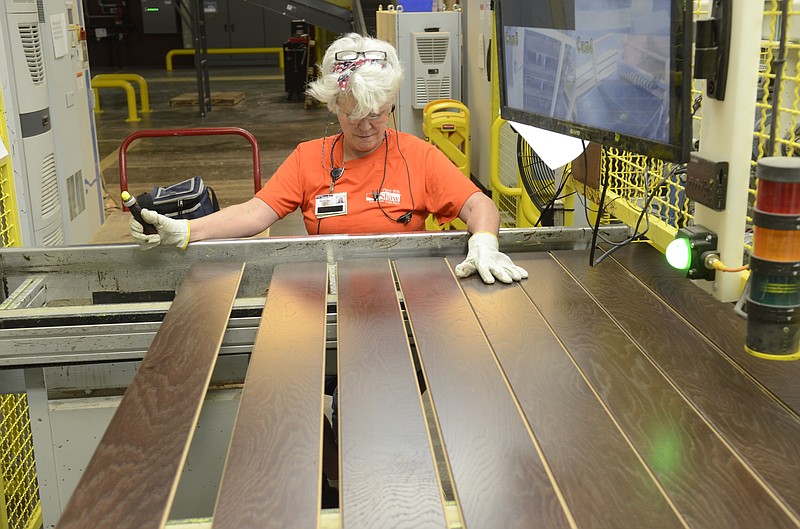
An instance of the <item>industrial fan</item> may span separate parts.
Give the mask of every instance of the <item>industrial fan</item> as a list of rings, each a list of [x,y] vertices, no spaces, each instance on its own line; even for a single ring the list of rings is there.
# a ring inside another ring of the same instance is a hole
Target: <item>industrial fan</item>
[[[519,172],[522,184],[529,198],[539,211],[541,216],[537,224],[543,226],[554,226],[554,209],[556,194],[555,172],[547,166],[520,134],[517,141],[517,159]]]

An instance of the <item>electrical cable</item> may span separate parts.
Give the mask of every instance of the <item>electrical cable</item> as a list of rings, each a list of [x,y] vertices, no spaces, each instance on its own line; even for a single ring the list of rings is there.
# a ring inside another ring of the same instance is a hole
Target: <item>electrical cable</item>
[[[710,260],[709,264],[717,271],[734,273],[749,270],[749,264],[744,265],[736,267],[729,267],[724,264],[719,258],[715,257]]]
[[[636,223],[633,229],[633,234],[624,240],[619,242],[610,241],[600,236],[604,242],[612,246],[611,248],[602,254],[595,261],[594,256],[597,236],[599,233],[599,221],[595,224],[590,255],[590,266],[594,266],[602,261],[620,248],[642,237],[648,232],[650,227],[649,218],[649,211],[652,200],[655,196],[655,191],[659,188],[670,178],[678,174],[685,173],[686,167],[682,165],[677,165],[668,173],[661,178],[651,191],[648,181],[649,169],[649,165],[645,169],[644,177],[645,201],[642,207]],[[609,178],[606,179],[600,201],[600,207],[602,207]],[[645,228],[640,234],[638,231],[643,219],[646,224]],[[611,206],[612,200],[606,207]],[[598,213],[598,220],[600,216]]]
[[[389,140],[387,131],[384,131],[384,140],[385,152],[382,178],[377,191],[373,191],[373,198],[384,216],[393,222],[402,223],[406,225],[411,221],[415,207],[415,201],[410,176],[410,170],[409,165],[399,145],[399,133],[395,130],[396,145],[399,153],[405,165],[406,169],[409,194],[411,201],[411,210],[395,218],[389,215],[383,208],[380,201],[380,195],[386,179],[386,175],[388,159]],[[333,193],[335,182],[343,175],[345,168],[345,163],[343,158],[342,162],[342,167],[335,166],[335,155],[334,157],[335,146],[341,138],[343,142],[343,132],[340,130],[332,142],[330,154],[330,172],[331,182],[330,193]],[[320,162],[324,170],[328,170],[324,163],[325,139],[327,135],[328,123],[331,113],[329,113],[323,138]],[[316,234],[320,234],[321,223],[322,219],[318,219]],[[395,122],[396,128],[396,119],[394,119],[394,104],[390,112]]]
[[[565,198],[569,196],[574,193],[574,192],[564,196],[560,196],[564,188],[569,175],[565,173],[562,176],[559,186],[556,190],[553,196],[547,203],[543,209],[541,210],[539,218],[533,227],[539,226],[544,218],[545,218],[547,213],[555,208],[557,200]]]
[[[331,118],[333,111],[330,111],[326,117],[326,122],[325,129],[323,134],[321,151],[320,156],[320,163],[324,172],[328,172],[331,179],[330,193],[333,193],[334,186],[337,179],[341,177],[345,168],[343,159],[343,166],[340,168],[335,167],[334,162],[334,153],[335,145],[343,135],[341,128],[337,133],[332,143],[330,155],[330,168],[326,167],[324,162],[325,158],[325,145],[329,127],[332,123]],[[318,219],[316,234],[320,234],[321,223],[322,219]],[[338,175],[336,170],[340,170]]]
[[[399,146],[399,134],[395,131],[397,143],[398,151],[405,163],[406,167],[409,192],[412,204],[410,211],[396,218],[391,217],[383,208],[380,201],[380,196],[385,182],[388,157],[388,145],[389,141],[387,135],[384,131],[385,153],[382,179],[377,192],[373,191],[373,197],[383,215],[387,218],[395,222],[407,225],[411,220],[415,206],[413,194],[411,186],[409,166]]]

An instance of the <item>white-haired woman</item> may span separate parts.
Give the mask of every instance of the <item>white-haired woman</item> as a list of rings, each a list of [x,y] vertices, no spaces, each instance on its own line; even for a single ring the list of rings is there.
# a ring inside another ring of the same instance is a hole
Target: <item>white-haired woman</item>
[[[286,215],[300,207],[308,234],[346,234],[420,231],[425,229],[425,218],[432,212],[442,224],[460,217],[471,234],[467,259],[456,267],[457,276],[465,277],[477,271],[485,282],[494,283],[495,279],[508,283],[527,277],[527,272],[498,251],[499,214],[493,202],[484,194],[438,149],[419,138],[389,128],[389,117],[404,73],[394,48],[385,41],[348,33],[334,41],[325,53],[317,80],[309,85],[308,92],[336,115],[340,131],[317,140],[301,143],[251,200],[193,220],[174,220],[145,209],[141,216],[157,228],[158,234],[146,235],[138,222],[131,217],[131,231],[134,239],[146,249],[161,244],[185,248],[190,241],[251,236],[261,232]]]

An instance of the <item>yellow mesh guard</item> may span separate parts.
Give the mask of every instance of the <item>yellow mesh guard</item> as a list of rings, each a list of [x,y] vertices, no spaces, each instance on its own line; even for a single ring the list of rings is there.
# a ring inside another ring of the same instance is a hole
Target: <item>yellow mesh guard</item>
[[[34,462],[34,454],[26,394],[0,394],[0,499],[0,527],[12,529],[32,529],[41,525],[41,511]]]
[[[22,246],[17,204],[14,188],[13,173],[11,162],[11,155],[0,157],[0,247]],[[4,151],[9,151],[9,146],[4,106],[3,104],[2,93],[0,93],[0,140],[3,144]]]

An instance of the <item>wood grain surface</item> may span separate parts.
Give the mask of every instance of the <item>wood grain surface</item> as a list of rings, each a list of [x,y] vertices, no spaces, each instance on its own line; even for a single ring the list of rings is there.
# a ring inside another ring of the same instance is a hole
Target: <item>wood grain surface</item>
[[[216,505],[213,524],[214,529],[317,528],[320,511],[322,403],[325,350],[325,325],[327,282],[327,263],[293,263],[277,265],[274,270],[246,378]]]
[[[343,261],[339,264],[338,277],[339,407],[339,445],[341,453],[341,508],[343,528],[442,529],[446,524],[442,500],[410,349],[389,261],[381,259]]]
[[[746,331],[746,321],[734,313],[731,304],[723,304],[695,285],[680,272],[664,265],[664,256],[647,244],[631,244],[616,252],[613,257],[675,310],[688,320],[731,359],[756,378],[778,398],[800,415],[800,362],[783,362],[766,360],[747,354],[744,350]]]
[[[568,349],[587,379],[682,516],[690,527],[797,527],[796,519],[784,510],[764,484],[740,459],[735,450],[720,438],[699,410],[691,405],[656,365],[558,263],[547,254],[512,255],[516,264],[526,268],[536,280],[523,282],[523,287],[557,337]],[[631,314],[645,314],[635,298],[626,300]]]
[[[187,274],[156,335],[57,525],[58,529],[134,529],[160,528],[164,526],[212,372],[243,270],[243,264],[194,264]]]
[[[570,519],[541,459],[525,423],[475,317],[444,259],[432,258],[398,259],[395,264],[406,306],[451,467],[457,498],[467,527],[471,529],[506,529],[539,527],[556,528],[571,527]]]
[[[519,285],[484,284],[476,275],[461,281],[461,285],[474,309],[509,382],[553,472],[578,527],[599,529],[640,527],[666,529],[683,527],[683,523],[654,480],[650,471],[637,456],[574,363]],[[461,261],[451,259],[450,263],[453,267]]]
[[[800,420],[726,358],[685,320],[667,306],[640,283],[627,278],[625,269],[611,260],[598,267],[586,267],[586,252],[555,252],[555,256],[567,269],[610,314],[623,330],[633,338],[644,352],[700,411],[726,441],[787,505],[797,520],[800,513],[800,489],[797,485],[800,474]],[[637,311],[631,311],[631,300],[635,300]]]

